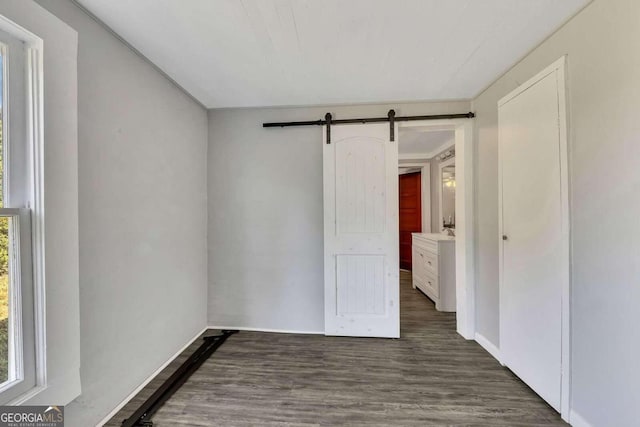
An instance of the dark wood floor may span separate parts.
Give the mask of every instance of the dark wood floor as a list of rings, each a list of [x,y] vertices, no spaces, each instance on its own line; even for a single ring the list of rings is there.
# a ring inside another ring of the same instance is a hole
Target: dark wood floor
[[[336,425],[359,426],[555,426],[566,425],[554,410],[473,341],[466,341],[455,332],[455,314],[437,312],[429,299],[410,286],[410,273],[401,272],[401,336],[400,340],[359,338],[338,338],[310,335],[241,332],[231,337],[160,410],[153,419],[155,426],[329,426]],[[198,341],[172,364],[106,425],[117,426],[196,348]]]

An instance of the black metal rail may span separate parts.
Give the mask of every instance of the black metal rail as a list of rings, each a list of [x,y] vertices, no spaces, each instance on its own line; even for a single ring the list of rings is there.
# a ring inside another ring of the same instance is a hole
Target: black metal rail
[[[128,418],[122,422],[122,427],[129,427],[150,426],[154,425],[151,419],[156,412],[188,379],[226,340],[230,336],[239,331],[233,330],[223,330],[221,335],[207,336],[203,337],[203,342],[198,348],[139,408]]]
[[[330,122],[326,120],[304,121],[282,122],[273,122],[263,123],[263,127],[267,128],[276,127],[307,126],[319,126],[326,125],[328,122],[333,125],[340,124],[375,123],[390,121],[390,117],[385,117],[365,118],[343,119],[331,119]],[[406,121],[431,120],[470,118],[474,118],[475,114],[472,112],[459,114],[428,115],[416,116],[395,116],[393,120],[397,122]]]
[[[390,140],[394,142],[394,122],[429,120],[459,119],[466,118],[474,118],[475,114],[472,112],[457,114],[428,115],[410,116],[395,116],[395,112],[392,108],[388,113],[387,117],[360,118],[348,119],[333,119],[331,113],[326,113],[324,120],[306,121],[280,122],[273,122],[263,123],[263,128],[280,127],[305,126],[327,126],[327,143],[330,143],[330,129],[332,125],[344,124],[371,123],[390,122]]]

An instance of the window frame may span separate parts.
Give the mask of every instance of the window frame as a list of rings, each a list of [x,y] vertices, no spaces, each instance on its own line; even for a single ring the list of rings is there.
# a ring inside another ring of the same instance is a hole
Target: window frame
[[[10,218],[9,233],[9,245],[13,250],[9,250],[9,278],[10,282],[9,307],[10,311],[8,330],[9,340],[8,357],[8,379],[0,385],[0,402],[8,402],[36,386],[35,343],[35,328],[33,316],[33,290],[31,252],[31,239],[30,208],[0,208],[0,217]]]
[[[44,190],[43,103],[43,43],[41,39],[0,14],[0,47],[3,51],[3,106],[2,110],[4,175],[3,180],[3,195],[4,207],[0,208],[0,216],[12,218],[9,243],[14,250],[10,260],[10,279],[15,288],[10,294],[10,322],[9,333],[13,333],[13,340],[9,349],[10,367],[8,380],[0,386],[0,404],[18,404],[41,391],[47,384],[44,267]]]

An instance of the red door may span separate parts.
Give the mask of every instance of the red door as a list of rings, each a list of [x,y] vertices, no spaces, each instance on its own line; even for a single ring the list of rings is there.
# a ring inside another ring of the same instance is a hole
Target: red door
[[[405,174],[399,176],[399,237],[400,259],[400,269],[412,270],[412,238],[411,233],[422,231],[421,191],[421,172]]]

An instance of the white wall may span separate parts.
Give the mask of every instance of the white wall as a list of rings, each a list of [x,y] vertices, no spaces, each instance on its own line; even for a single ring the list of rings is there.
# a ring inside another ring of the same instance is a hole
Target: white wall
[[[321,119],[328,110],[337,118],[385,116],[390,108],[395,108],[397,115],[460,113],[469,111],[469,102],[286,108],[210,110],[209,118],[209,324],[215,326],[240,327],[320,332],[324,330],[322,156],[322,132],[319,126],[293,128],[262,128],[262,122]]]
[[[206,111],[68,0],[47,0],[39,3],[79,32],[78,72],[79,174],[81,373],[82,395],[66,408],[68,426],[91,426],[98,422],[138,385],[206,325],[206,176],[207,120]]]
[[[640,206],[638,189],[640,185],[640,127],[637,115],[640,105],[640,2],[633,0],[596,0],[472,102],[477,118],[477,250],[478,257],[477,330],[494,343],[498,345],[498,270],[497,159],[497,100],[563,55],[568,54],[568,96],[570,140],[572,283],[572,391],[571,408],[592,426],[632,426],[638,423],[637,409],[640,402],[640,372],[637,361],[640,350],[640,288],[638,280],[640,276]]]

